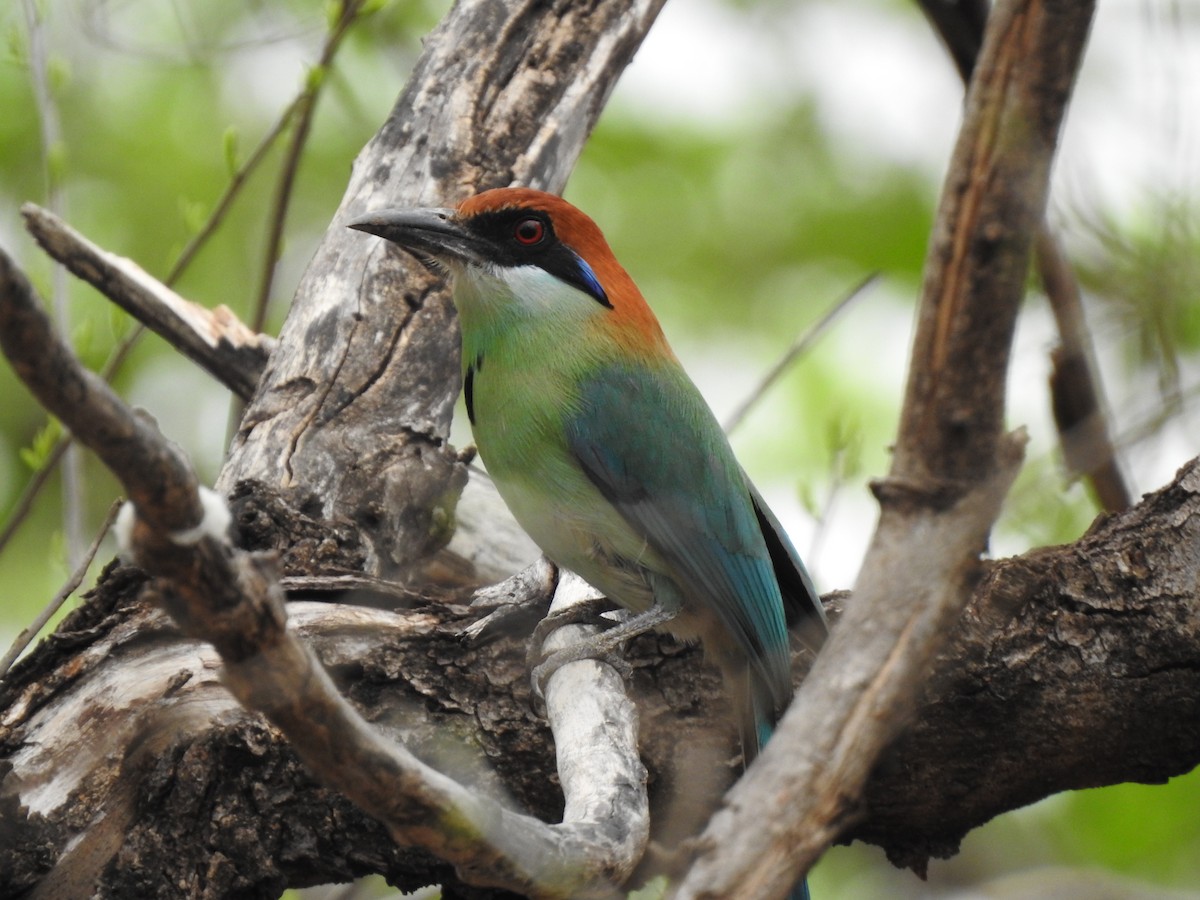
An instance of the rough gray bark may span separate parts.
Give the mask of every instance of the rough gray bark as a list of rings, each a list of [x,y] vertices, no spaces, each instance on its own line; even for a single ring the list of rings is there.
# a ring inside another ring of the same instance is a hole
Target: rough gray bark
[[[449,540],[467,470],[447,441],[453,405],[459,389],[458,336],[452,307],[439,282],[407,255],[343,227],[344,222],[372,208],[453,204],[475,190],[518,183],[560,191],[616,80],[665,0],[608,0],[508,3],[462,0],[427,39],[425,51],[386,124],[358,156],[345,196],[299,287],[279,340],[286,352],[274,354],[239,429],[216,487],[225,493],[241,480],[254,479],[305,496],[325,518],[353,521],[363,535],[367,572],[405,578]]]
[[[1200,461],[1184,466],[1175,482],[1120,516],[1102,519],[1078,542],[987,564],[955,640],[940,656],[913,720],[871,773],[854,827],[839,838],[877,843],[898,863],[922,869],[929,858],[950,856],[966,832],[996,815],[1061,790],[1132,781],[1159,783],[1200,763]],[[99,896],[276,896],[282,886],[337,880],[380,870],[401,887],[445,879],[452,896],[480,896],[454,881],[450,868],[424,854],[395,847],[377,823],[313,781],[277,733],[239,707],[217,681],[214,656],[139,599],[146,579],[132,567],[109,570],[90,600],[5,682],[0,698],[0,754],[45,804],[66,791],[72,802],[57,808],[17,810],[10,790],[0,794],[0,895],[14,896],[38,882],[80,824],[114,806],[120,813],[108,835],[119,850],[102,872]],[[479,613],[445,602],[394,613],[312,602],[293,607],[292,616],[347,694],[369,719],[441,769],[551,821],[562,811],[547,728],[530,707],[522,627],[516,637],[472,648],[458,634]],[[647,636],[631,646],[632,690],[641,714],[641,745],[650,775],[653,839],[668,848],[701,825],[712,802],[736,775],[735,737],[727,725],[719,678],[692,649]],[[261,490],[237,501],[238,518],[255,543],[331,548],[340,540]],[[681,861],[652,856],[633,880]]]

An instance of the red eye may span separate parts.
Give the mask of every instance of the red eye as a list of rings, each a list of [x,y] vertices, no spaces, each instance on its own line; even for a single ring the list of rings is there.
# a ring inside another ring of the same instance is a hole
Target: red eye
[[[545,235],[545,224],[537,218],[526,218],[517,223],[514,230],[514,237],[519,243],[529,246],[535,245],[541,242]]]

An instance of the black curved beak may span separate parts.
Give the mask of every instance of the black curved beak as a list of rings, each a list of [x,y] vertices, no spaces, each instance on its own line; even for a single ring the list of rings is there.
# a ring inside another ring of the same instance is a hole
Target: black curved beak
[[[416,256],[442,262],[467,262],[482,261],[485,257],[485,244],[481,239],[458,223],[455,210],[440,208],[414,208],[410,209],[387,209],[368,213],[347,223],[348,227],[384,238],[410,251]]]

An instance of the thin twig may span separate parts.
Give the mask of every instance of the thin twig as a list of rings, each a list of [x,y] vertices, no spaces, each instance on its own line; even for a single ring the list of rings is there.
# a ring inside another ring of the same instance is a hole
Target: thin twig
[[[1065,464],[1069,472],[1082,475],[1089,481],[1103,509],[1108,512],[1117,512],[1133,506],[1133,495],[1121,466],[1111,431],[1091,338],[1086,322],[1079,286],[1059,242],[1047,223],[1043,222],[1036,236],[1037,267],[1058,327],[1061,343],[1052,353],[1052,371],[1050,381],[1053,413]]]
[[[66,197],[62,187],[63,179],[62,165],[65,147],[58,109],[49,82],[44,20],[39,4],[32,0],[23,3],[28,36],[30,77],[39,122],[47,207],[57,215],[66,216]],[[58,455],[63,460],[61,497],[67,568],[75,567],[84,551],[83,459],[79,452],[68,444],[64,455]],[[71,319],[66,276],[61,267],[55,266],[52,273],[52,306],[57,324],[67,334],[71,334]]]
[[[252,329],[260,333],[264,327],[277,264],[280,255],[286,221],[302,154],[309,136],[317,102],[334,57],[343,39],[358,16],[363,0],[342,0],[337,20],[329,32],[317,65],[310,73],[303,91],[294,104],[298,112],[297,122],[283,162],[269,221],[267,246],[264,252],[261,280],[251,324]]]
[[[741,424],[752,409],[798,357],[804,353],[822,336],[829,326],[872,284],[878,279],[880,273],[876,272],[864,278],[839,299],[820,319],[798,337],[760,381],[743,402],[729,417],[724,426],[725,433],[730,434]]]
[[[300,107],[304,95],[300,95],[291,102],[243,164],[234,172],[206,221],[185,246],[164,280],[165,285],[172,286],[184,272],[221,223],[250,176],[261,164],[276,141],[286,128]]]
[[[90,545],[86,550],[76,569],[53,599],[48,603],[33,621],[20,632],[7,653],[0,660],[0,679],[2,679],[19,656],[58,610],[81,584],[99,549],[100,545],[112,526],[122,502],[115,500]]]
[[[183,249],[162,283],[173,286],[185,272],[201,249],[213,235],[253,173],[265,160],[269,151],[296,113],[302,98],[302,94],[292,101],[242,165],[234,173],[206,221]],[[31,512],[34,502],[73,440],[70,433],[64,433],[55,442],[45,464],[32,478],[11,512],[0,535],[0,554],[4,551],[13,536]],[[145,326],[138,324],[113,350],[100,372],[101,378],[110,383],[146,330]]]
[[[70,433],[63,433],[56,440],[42,465],[34,473],[14,505],[4,526],[0,533],[0,552],[2,552],[32,510],[34,501],[53,473],[54,469],[71,443]]]

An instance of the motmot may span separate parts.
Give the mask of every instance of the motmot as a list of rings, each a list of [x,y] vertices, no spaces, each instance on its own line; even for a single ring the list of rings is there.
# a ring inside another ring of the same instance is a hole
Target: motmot
[[[478,193],[452,209],[393,209],[370,213],[349,223],[350,227],[388,239],[450,278],[461,329],[463,390],[476,447],[496,488],[524,530],[553,562],[574,572],[633,616],[615,630],[622,638],[654,628],[665,628],[684,640],[698,640],[721,671],[738,720],[746,764],[757,754],[792,697],[789,633],[797,633],[815,650],[827,630],[820,599],[794,546],[738,462],[717,420],[671,349],[653,312],[592,219],[558,196],[526,188],[501,188]]]

